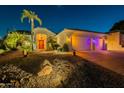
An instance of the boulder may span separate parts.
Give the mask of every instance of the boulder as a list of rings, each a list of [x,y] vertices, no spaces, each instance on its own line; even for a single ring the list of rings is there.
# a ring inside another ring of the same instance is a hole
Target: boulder
[[[48,75],[53,71],[52,64],[47,60],[46,59],[43,63],[42,67],[41,65],[41,69],[38,73],[38,76],[44,76]]]
[[[58,75],[54,76],[56,77],[51,80],[51,85],[55,87],[57,87],[63,84],[61,83],[62,81],[62,76],[61,76],[57,74]]]
[[[52,66],[52,64],[48,61],[50,60],[45,59],[42,66],[46,66],[47,65]]]
[[[46,65],[39,73],[38,71],[38,76],[42,76],[49,75],[52,71],[53,70],[51,66]]]

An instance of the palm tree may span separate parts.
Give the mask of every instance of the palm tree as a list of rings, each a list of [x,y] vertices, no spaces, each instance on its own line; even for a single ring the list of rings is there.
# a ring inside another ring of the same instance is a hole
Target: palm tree
[[[31,31],[32,45],[32,51],[34,48],[33,44],[34,42],[34,20],[39,21],[37,22],[41,25],[42,23],[41,19],[37,16],[39,15],[34,14],[36,13],[29,10],[24,9],[22,12],[21,21],[22,23],[24,19],[27,18],[28,19],[30,24],[31,24]]]

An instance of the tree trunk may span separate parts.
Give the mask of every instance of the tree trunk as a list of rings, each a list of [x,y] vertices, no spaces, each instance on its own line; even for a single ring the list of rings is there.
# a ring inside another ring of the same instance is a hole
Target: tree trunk
[[[31,33],[32,45],[32,52],[34,49],[34,30],[33,32],[34,28],[34,19],[31,19]]]
[[[24,57],[27,57],[28,53],[25,49],[23,52]]]

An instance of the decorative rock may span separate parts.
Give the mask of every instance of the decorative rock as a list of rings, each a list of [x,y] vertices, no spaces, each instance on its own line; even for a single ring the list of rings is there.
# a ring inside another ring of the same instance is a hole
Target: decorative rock
[[[50,65],[48,66],[52,66],[52,65],[49,61],[45,59],[43,63],[43,66]]]
[[[52,66],[50,66],[46,65],[38,74],[38,76],[43,76],[48,75],[53,71]]]
[[[50,74],[53,70],[52,65],[48,60],[44,60],[43,65],[42,63],[41,69],[38,73],[38,76],[45,76]]]
[[[57,86],[61,85],[62,78],[63,77],[57,74],[55,78],[51,81],[52,86],[58,87]]]

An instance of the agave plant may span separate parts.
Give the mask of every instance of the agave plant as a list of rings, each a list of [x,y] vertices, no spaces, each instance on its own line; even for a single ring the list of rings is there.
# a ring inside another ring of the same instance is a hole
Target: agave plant
[[[34,41],[34,30],[33,32],[34,28],[34,20],[38,21],[38,22],[41,26],[42,22],[41,19],[37,16],[39,15],[34,14],[36,13],[29,10],[24,9],[22,12],[21,21],[22,23],[24,19],[27,18],[28,19],[30,24],[31,24],[31,31],[32,45],[32,51],[34,49],[33,45]]]

